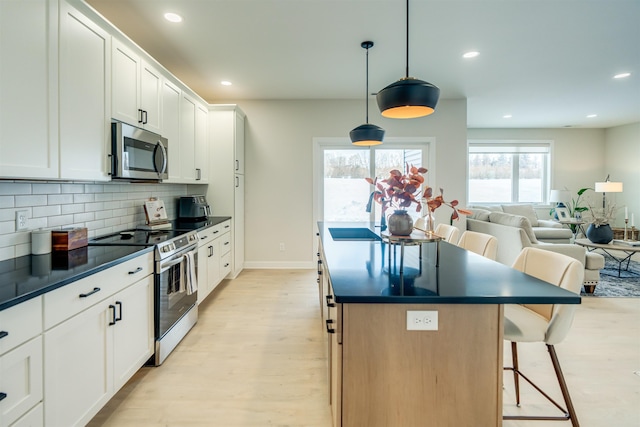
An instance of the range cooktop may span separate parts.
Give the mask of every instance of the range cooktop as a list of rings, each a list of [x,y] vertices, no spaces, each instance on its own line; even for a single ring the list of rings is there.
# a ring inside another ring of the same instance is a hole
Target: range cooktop
[[[144,230],[128,230],[120,232],[94,238],[89,241],[89,245],[94,246],[110,246],[114,245],[125,246],[152,246],[175,238],[186,233],[188,231],[178,230],[156,230],[152,231]]]

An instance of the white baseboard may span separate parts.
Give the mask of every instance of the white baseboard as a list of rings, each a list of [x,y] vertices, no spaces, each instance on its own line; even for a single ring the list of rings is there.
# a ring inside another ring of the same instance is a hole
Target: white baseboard
[[[244,266],[245,269],[313,269],[317,267],[317,263],[312,261],[300,262],[289,261],[275,262],[266,262],[254,261],[256,262],[245,261]]]

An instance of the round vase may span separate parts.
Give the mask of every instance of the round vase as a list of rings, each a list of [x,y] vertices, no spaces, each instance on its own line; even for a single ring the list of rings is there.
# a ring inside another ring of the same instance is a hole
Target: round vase
[[[405,236],[410,235],[413,229],[413,220],[411,216],[404,210],[395,210],[393,214],[389,215],[387,223],[389,231],[392,235],[396,235]]]
[[[607,244],[612,241],[613,237],[613,232],[609,224],[605,224],[597,226],[592,223],[589,226],[586,231],[586,235],[589,240],[594,243],[603,244]]]

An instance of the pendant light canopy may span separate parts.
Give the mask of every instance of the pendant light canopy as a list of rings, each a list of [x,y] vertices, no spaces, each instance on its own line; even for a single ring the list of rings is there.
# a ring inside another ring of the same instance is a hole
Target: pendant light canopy
[[[377,102],[382,115],[384,117],[401,119],[422,117],[433,113],[437,104],[440,92],[439,88],[432,84],[409,76],[409,0],[406,0],[406,76],[382,89],[377,95]]]
[[[366,123],[359,126],[352,130],[349,135],[353,145],[360,146],[372,146],[381,144],[385,133],[384,129],[372,124],[368,124],[368,101],[369,97],[368,78],[368,50],[375,44],[371,41],[365,41],[361,43],[361,47],[366,49],[366,90],[365,94],[366,108]]]

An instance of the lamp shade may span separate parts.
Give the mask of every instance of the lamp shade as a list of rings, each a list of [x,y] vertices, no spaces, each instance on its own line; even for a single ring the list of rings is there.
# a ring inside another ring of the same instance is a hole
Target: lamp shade
[[[355,128],[351,131],[349,135],[353,145],[360,146],[369,146],[378,145],[382,144],[382,142],[385,132],[385,130],[373,124],[366,123],[359,126]]]
[[[570,192],[567,190],[550,190],[549,202],[553,202],[557,203],[559,202],[563,202],[563,203],[570,200]]]
[[[404,119],[422,117],[432,114],[435,110],[439,97],[440,89],[432,84],[421,80],[410,77],[405,77],[389,85],[377,93],[376,99],[382,116],[389,118],[400,119]]]
[[[612,193],[616,193],[623,192],[623,182],[616,182],[607,181],[603,182],[595,182],[595,192]]]

